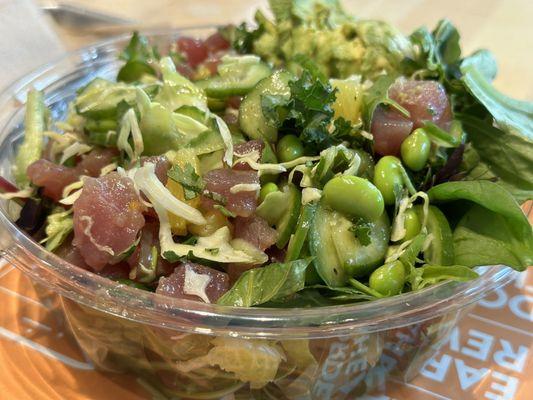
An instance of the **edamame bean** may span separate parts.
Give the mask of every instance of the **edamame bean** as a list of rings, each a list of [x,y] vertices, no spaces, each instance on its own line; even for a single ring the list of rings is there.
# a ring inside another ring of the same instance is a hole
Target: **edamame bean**
[[[420,171],[426,164],[430,153],[431,143],[427,134],[423,128],[418,128],[407,137],[401,144],[401,156],[403,161],[407,167],[414,171]]]
[[[352,176],[338,176],[327,182],[323,190],[323,198],[326,204],[334,210],[346,215],[359,217],[371,221],[375,220],[381,216],[384,210],[384,202],[383,197],[379,190],[369,181],[363,178]]]
[[[286,135],[280,139],[277,145],[277,152],[278,158],[280,162],[288,162],[303,156],[304,154],[304,149],[303,145],[301,141],[297,136],[293,135]]]
[[[274,192],[279,191],[279,190],[278,186],[274,183],[272,182],[268,182],[261,187],[259,195],[261,203],[265,199],[267,195]]]
[[[372,273],[369,280],[369,284],[370,288],[375,290],[385,296],[393,296],[401,293],[405,282],[405,269],[403,263],[400,261],[395,261],[390,263],[385,264],[374,271]]]
[[[394,156],[386,156],[381,158],[375,166],[374,175],[374,185],[378,188],[382,195],[386,205],[391,205],[395,203],[395,190],[397,190],[403,186],[403,178],[401,168],[402,168],[400,160]]]
[[[406,232],[403,239],[404,241],[412,239],[417,235],[418,235],[421,229],[421,222],[417,213],[412,209],[410,209],[405,212],[404,217],[404,227]]]

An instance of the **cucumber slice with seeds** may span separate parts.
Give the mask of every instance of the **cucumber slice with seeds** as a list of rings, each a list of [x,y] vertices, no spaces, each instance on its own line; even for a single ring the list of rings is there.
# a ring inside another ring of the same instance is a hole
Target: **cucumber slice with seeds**
[[[266,63],[259,62],[251,64],[248,63],[242,64],[237,63],[222,74],[203,80],[196,82],[197,86],[201,87],[209,98],[224,98],[232,96],[240,96],[245,95],[250,92],[259,81],[268,76],[271,72],[270,68]]]
[[[424,252],[424,258],[427,263],[431,265],[440,265],[442,266],[454,264],[454,252],[452,231],[448,222],[444,214],[437,207],[430,205],[429,207],[426,225],[429,234],[432,238],[429,246]],[[422,222],[423,219],[423,208],[420,204],[413,208]]]
[[[262,139],[268,142],[272,143],[276,142],[278,128],[268,123],[262,111],[262,97],[266,95],[290,97],[290,88],[288,83],[292,76],[289,72],[283,71],[276,71],[270,76],[260,81],[254,89],[245,97],[240,106],[239,113],[239,123],[244,133],[251,139]]]

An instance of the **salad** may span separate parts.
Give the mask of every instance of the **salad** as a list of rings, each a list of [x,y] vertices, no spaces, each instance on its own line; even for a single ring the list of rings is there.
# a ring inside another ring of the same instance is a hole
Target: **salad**
[[[368,301],[418,290],[445,280],[465,281],[477,278],[476,266],[503,264],[520,271],[533,264],[533,232],[519,205],[533,197],[533,104],[508,98],[492,87],[497,65],[489,51],[481,50],[465,57],[461,52],[457,29],[443,19],[432,32],[422,27],[406,37],[384,21],[359,20],[343,11],[337,1],[270,1],[273,19],[257,11],[254,25],[225,26],[204,40],[181,36],[171,48],[156,48],[137,32],[120,55],[123,64],[114,81],[96,77],[76,93],[65,120],[54,120],[47,109],[43,93],[34,89],[28,94],[24,137],[13,164],[13,180],[1,178],[2,197],[17,205],[16,223],[42,245],[71,263],[127,285],[177,298],[242,307],[309,307]]]

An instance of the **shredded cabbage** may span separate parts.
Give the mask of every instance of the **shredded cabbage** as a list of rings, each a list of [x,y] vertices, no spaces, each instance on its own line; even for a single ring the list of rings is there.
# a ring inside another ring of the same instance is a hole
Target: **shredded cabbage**
[[[84,154],[92,150],[94,148],[84,143],[76,142],[74,142],[63,150],[63,153],[61,158],[59,162],[60,164],[64,164],[67,160],[74,156],[79,156]]]
[[[219,132],[221,136],[225,146],[225,151],[223,160],[227,163],[227,165],[231,166],[233,162],[233,140],[229,129],[223,119],[218,116],[213,114],[217,124]]]
[[[156,209],[156,204],[161,208],[196,225],[203,225],[207,222],[200,211],[177,199],[159,180],[155,173],[155,165],[152,163],[146,163],[144,166],[137,169],[134,176],[134,180],[138,188],[145,194]]]

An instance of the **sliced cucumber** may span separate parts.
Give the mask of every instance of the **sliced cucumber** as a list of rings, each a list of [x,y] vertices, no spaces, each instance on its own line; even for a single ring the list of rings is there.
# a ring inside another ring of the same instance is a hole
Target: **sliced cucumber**
[[[209,130],[201,133],[196,137],[190,140],[185,146],[185,148],[191,148],[196,155],[208,154],[224,148],[224,144],[215,122],[211,119],[201,110],[193,106],[182,106],[175,112],[188,116],[209,127]]]
[[[110,131],[118,131],[117,121],[114,119],[98,119],[100,120],[87,119],[85,125],[85,129],[90,132],[106,133]]]
[[[309,234],[309,250],[311,255],[315,257],[313,264],[317,273],[326,284],[333,287],[344,286],[348,278],[346,273],[339,260],[335,247],[332,235],[332,220],[331,216],[332,212],[327,209],[323,206],[319,204],[316,210]]]
[[[298,220],[301,206],[301,191],[293,184],[288,184],[281,190],[288,194],[287,201],[288,207],[284,213],[276,224],[276,229],[278,233],[278,239],[275,245],[280,249],[286,246],[294,230]]]
[[[239,113],[239,124],[246,135],[252,139],[263,139],[271,143],[276,142],[277,138],[277,127],[269,124],[262,112],[262,96],[269,95],[282,96],[288,99],[290,96],[290,88],[288,83],[292,76],[288,71],[276,71],[270,76],[260,81],[250,93],[245,97],[240,106]]]
[[[298,220],[298,223],[294,235],[292,235],[289,242],[285,259],[285,262],[293,261],[300,258],[301,253],[307,238],[309,230],[312,224],[317,205],[312,203],[307,203],[303,208]]]
[[[226,101],[225,99],[215,98],[207,98],[207,101],[208,107],[212,112],[216,112],[225,110],[226,108]]]
[[[112,118],[116,117],[117,111],[117,106],[122,100],[130,103],[134,101],[136,97],[136,89],[134,86],[119,82],[117,83],[100,78],[96,78],[80,91],[74,103],[77,111],[81,115],[95,119]]]
[[[89,144],[95,145],[103,147],[116,147],[118,135],[116,131],[111,130],[106,132],[90,132],[88,138]]]
[[[321,278],[330,286],[343,286],[349,277],[360,277],[367,276],[376,268],[382,264],[388,245],[390,234],[390,227],[387,214],[383,213],[379,219],[370,223],[370,244],[363,246],[351,230],[353,223],[341,214],[327,208],[324,204],[320,203],[317,208],[310,232],[309,243],[311,254],[316,257],[314,263],[316,269]]]
[[[424,258],[427,263],[431,265],[454,265],[454,252],[452,231],[448,222],[444,214],[435,206],[429,206],[426,226],[429,234],[432,238],[430,245],[424,252]],[[414,209],[421,222],[423,219],[423,208],[420,204],[414,207]]]
[[[270,67],[261,61],[256,63],[236,63],[220,74],[210,78],[196,82],[197,86],[201,87],[209,98],[224,98],[232,96],[240,96],[245,95],[250,92],[259,81],[270,75],[271,71]]]

